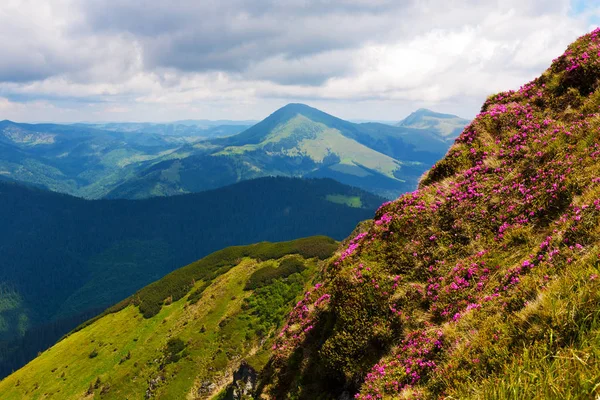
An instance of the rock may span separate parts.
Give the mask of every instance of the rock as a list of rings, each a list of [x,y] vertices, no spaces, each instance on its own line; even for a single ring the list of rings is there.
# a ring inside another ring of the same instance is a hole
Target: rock
[[[216,389],[217,385],[214,383],[210,381],[203,381],[200,386],[198,390],[198,395],[203,396],[203,395],[207,395],[211,393]]]
[[[256,371],[245,361],[242,361],[239,368],[234,374],[232,383],[228,386],[225,398],[225,400],[240,400],[252,398],[257,385],[258,375]]]
[[[162,375],[160,375],[148,381],[148,387],[145,394],[145,399],[149,399],[153,397],[154,396],[154,392],[159,385],[161,383],[165,381],[165,377]]]
[[[338,400],[351,400],[352,398],[352,397],[349,392],[345,391],[339,396]]]

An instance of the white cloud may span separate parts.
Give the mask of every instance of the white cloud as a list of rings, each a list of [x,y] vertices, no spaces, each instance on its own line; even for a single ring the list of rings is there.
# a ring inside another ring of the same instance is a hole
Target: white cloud
[[[138,0],[90,0],[82,3],[76,0],[6,0],[0,4],[0,112],[3,119],[38,120],[53,116],[61,120],[118,119],[144,120],[194,118],[260,118],[289,101],[304,101],[347,118],[397,119],[418,107],[424,106],[472,117],[489,93],[516,88],[540,74],[567,45],[593,26],[593,16],[600,16],[600,4],[578,10],[567,0],[511,0],[488,2],[472,0],[428,0],[400,2],[389,0],[302,0],[286,2],[259,0],[150,2]]]

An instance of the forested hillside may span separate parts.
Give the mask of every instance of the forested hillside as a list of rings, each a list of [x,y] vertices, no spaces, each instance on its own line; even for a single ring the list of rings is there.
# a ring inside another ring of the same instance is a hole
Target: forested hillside
[[[321,234],[340,239],[346,236],[358,222],[369,217],[383,200],[371,194],[328,180],[304,180],[284,178],[264,178],[204,193],[139,201],[117,200],[88,201],[68,196],[0,181],[0,305],[1,373],[6,374],[34,356],[42,348],[51,344],[74,325],[131,294],[138,289],[174,270],[213,251],[229,246],[265,240],[276,241]]]

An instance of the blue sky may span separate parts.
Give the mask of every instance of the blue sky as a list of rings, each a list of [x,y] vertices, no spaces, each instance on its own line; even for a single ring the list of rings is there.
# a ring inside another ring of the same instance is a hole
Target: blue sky
[[[420,106],[473,118],[489,93],[516,88],[539,75],[573,40],[600,24],[600,0],[506,0],[500,1],[448,0],[241,0],[215,1],[178,0],[170,2],[145,0],[9,0],[0,2],[0,117],[21,121],[164,121],[184,119],[260,119],[289,102],[304,102],[347,119],[399,120]]]
[[[600,0],[573,0],[571,3],[572,14],[576,16],[585,16],[588,20],[591,25],[600,25]]]

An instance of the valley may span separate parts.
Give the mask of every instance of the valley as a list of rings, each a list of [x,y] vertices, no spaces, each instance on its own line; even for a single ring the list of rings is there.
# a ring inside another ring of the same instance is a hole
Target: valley
[[[366,192],[328,180],[304,180],[288,178],[262,178],[203,193],[135,201],[123,200],[86,200],[12,183],[0,183],[0,265],[0,374],[5,375],[22,365],[75,326],[179,267],[224,247],[263,241],[280,241],[320,234],[341,239],[359,222],[368,218],[383,200]]]

